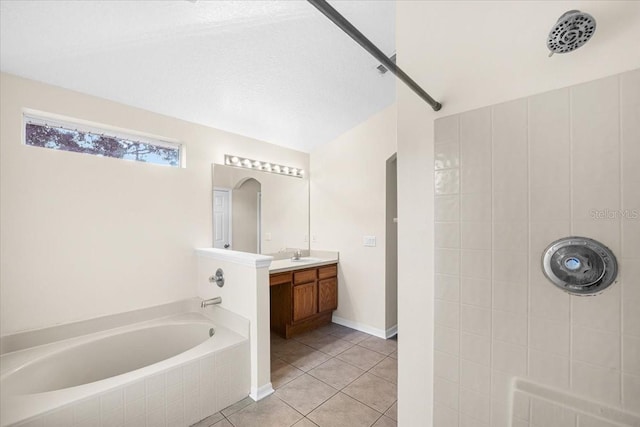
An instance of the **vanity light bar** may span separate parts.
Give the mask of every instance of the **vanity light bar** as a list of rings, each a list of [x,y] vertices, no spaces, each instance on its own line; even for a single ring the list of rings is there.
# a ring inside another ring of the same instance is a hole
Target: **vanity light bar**
[[[251,169],[267,172],[280,174],[298,178],[304,178],[305,172],[303,169],[266,162],[251,159],[232,155],[225,155],[225,164],[229,166]]]

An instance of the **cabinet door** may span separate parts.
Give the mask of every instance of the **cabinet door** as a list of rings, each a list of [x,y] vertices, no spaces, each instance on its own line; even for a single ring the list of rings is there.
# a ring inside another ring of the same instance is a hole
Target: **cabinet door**
[[[319,289],[319,312],[323,312],[329,310],[333,310],[337,309],[337,301],[338,297],[337,292],[337,278],[333,277],[328,279],[320,280],[318,285]]]
[[[293,286],[293,320],[294,322],[316,314],[317,310],[317,291],[316,282]]]

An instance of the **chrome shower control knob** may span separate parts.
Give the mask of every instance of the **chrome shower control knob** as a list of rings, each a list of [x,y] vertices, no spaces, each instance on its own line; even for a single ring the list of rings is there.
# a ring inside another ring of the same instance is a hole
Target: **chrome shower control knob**
[[[568,237],[556,241],[547,247],[542,256],[542,266],[545,276],[556,286],[570,293],[580,295],[592,295],[600,292],[615,282],[618,267],[615,256],[609,248],[592,239],[581,237]]]
[[[215,274],[209,277],[209,282],[213,284],[213,283],[217,284],[218,287],[223,287],[225,282],[224,273],[222,269],[218,267]]]
[[[582,265],[579,259],[575,257],[569,257],[564,260],[564,262],[565,266],[570,270],[574,271],[579,269]]]

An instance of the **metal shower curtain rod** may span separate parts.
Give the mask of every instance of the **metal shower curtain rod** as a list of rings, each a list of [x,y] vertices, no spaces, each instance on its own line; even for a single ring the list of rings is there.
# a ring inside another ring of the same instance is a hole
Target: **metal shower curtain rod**
[[[434,111],[439,111],[443,105],[435,100],[404,72],[344,17],[325,0],[307,0],[316,8],[379,61],[389,70],[393,73],[418,95],[432,107]]]

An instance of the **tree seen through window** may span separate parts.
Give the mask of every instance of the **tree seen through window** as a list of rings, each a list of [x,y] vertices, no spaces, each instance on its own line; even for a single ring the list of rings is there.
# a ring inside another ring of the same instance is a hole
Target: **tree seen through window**
[[[26,123],[25,141],[27,145],[88,154],[166,165],[177,167],[180,163],[180,151],[178,147],[169,147],[107,135],[30,123]]]

